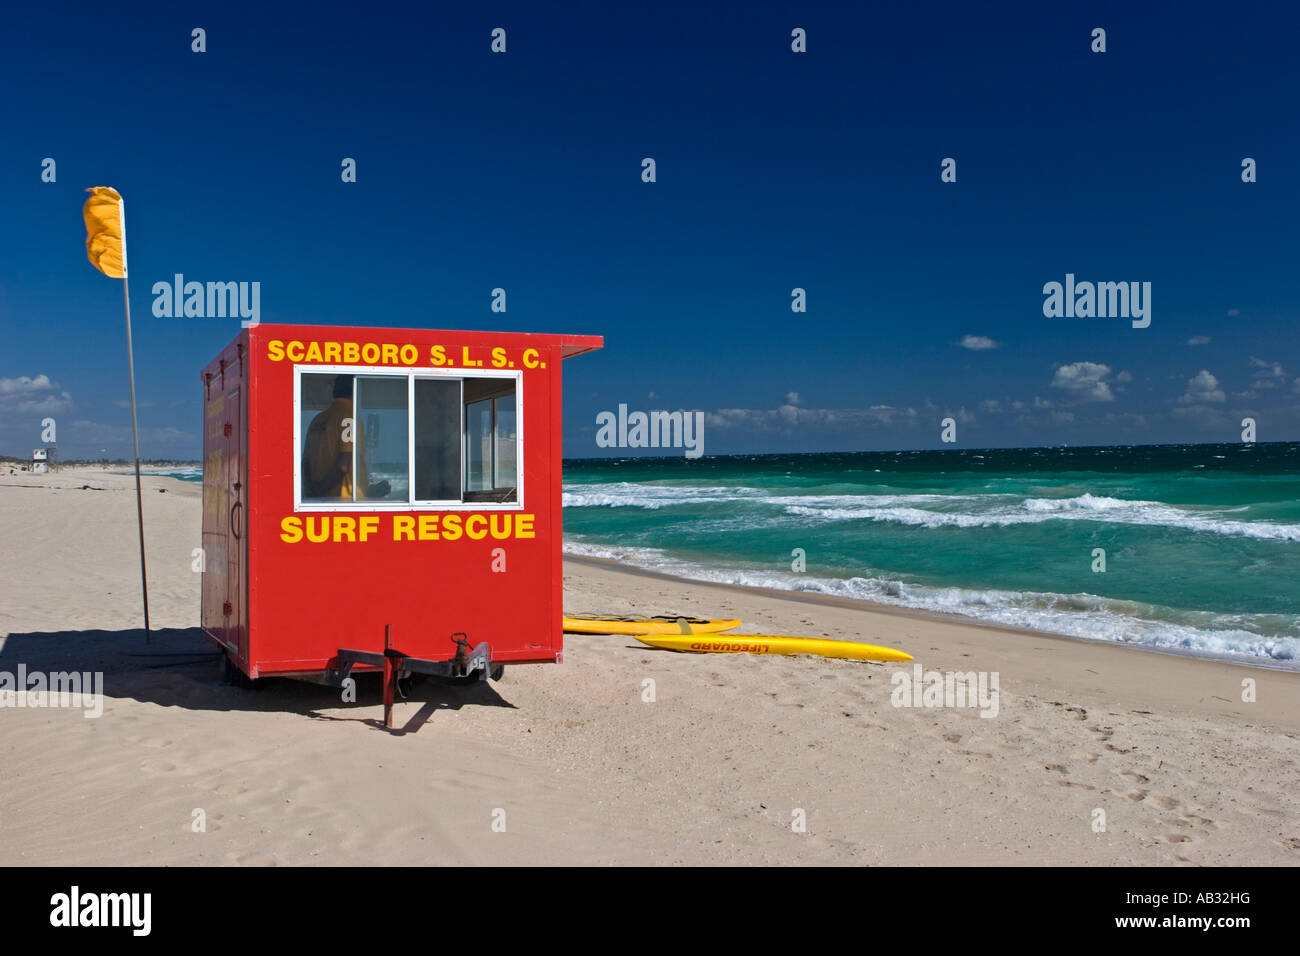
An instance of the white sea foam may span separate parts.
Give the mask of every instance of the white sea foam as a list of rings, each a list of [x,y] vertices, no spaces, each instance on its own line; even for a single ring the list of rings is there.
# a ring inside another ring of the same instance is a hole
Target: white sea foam
[[[1300,525],[1265,521],[1244,521],[1223,516],[1241,511],[1240,507],[1208,510],[1175,506],[1156,501],[1128,500],[1086,493],[1065,499],[1002,494],[956,495],[930,494],[836,495],[774,495],[757,488],[714,486],[662,486],[623,482],[566,486],[564,507],[633,507],[653,510],[676,506],[741,501],[748,505],[770,505],[787,515],[824,522],[866,520],[932,528],[951,527],[963,528],[1000,527],[1058,521],[1078,521],[1168,527],[1195,532],[1273,540],[1300,541]],[[752,515],[745,522],[752,527]]]
[[[926,586],[880,577],[822,578],[799,574],[740,568],[711,569],[678,559],[659,549],[608,545],[565,539],[566,553],[605,558],[686,578],[734,585],[814,592],[915,609],[955,614],[1006,626],[1032,629],[1097,641],[1147,646],[1205,656],[1281,663],[1289,669],[1300,669],[1300,638],[1273,635],[1270,630],[1300,631],[1300,616],[1222,614],[1186,611],[1117,600],[1090,594],[1065,594]]]
[[[564,507],[637,507],[651,510],[686,504],[733,501],[739,498],[760,500],[765,494],[759,489],[730,486],[666,486],[629,482],[608,483],[569,485],[564,486],[562,503]]]

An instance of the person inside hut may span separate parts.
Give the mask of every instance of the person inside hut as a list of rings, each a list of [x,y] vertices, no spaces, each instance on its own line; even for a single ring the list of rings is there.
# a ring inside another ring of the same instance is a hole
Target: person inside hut
[[[387,480],[371,485],[366,463],[364,430],[353,414],[353,375],[337,375],[333,385],[333,400],[330,406],[316,415],[309,426],[304,444],[302,471],[303,499],[359,500],[386,497],[391,489]],[[354,446],[352,437],[356,438],[356,473],[362,477],[355,485],[352,466]]]

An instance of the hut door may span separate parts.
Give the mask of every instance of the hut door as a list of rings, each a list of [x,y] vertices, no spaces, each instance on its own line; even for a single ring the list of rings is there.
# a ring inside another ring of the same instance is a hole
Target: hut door
[[[237,658],[244,659],[247,651],[244,629],[243,577],[247,527],[245,450],[242,446],[241,411],[241,389],[236,389],[227,395],[225,427],[226,500],[228,504],[226,519],[228,523],[226,590],[225,601],[230,611],[225,620],[227,643],[234,651]]]

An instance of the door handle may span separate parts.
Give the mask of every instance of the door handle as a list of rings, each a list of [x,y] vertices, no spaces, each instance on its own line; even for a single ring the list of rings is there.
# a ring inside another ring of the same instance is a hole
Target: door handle
[[[238,540],[241,537],[237,528],[235,515],[238,509],[242,509],[243,505],[242,501],[236,501],[230,510],[230,530],[233,537]]]

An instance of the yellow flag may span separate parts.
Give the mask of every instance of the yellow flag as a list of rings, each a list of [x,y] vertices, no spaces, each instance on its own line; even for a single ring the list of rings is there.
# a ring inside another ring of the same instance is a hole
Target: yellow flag
[[[92,194],[84,205],[83,213],[87,231],[87,254],[92,265],[111,278],[125,278],[127,274],[126,261],[124,215],[122,196],[112,187],[97,186],[86,190]]]

